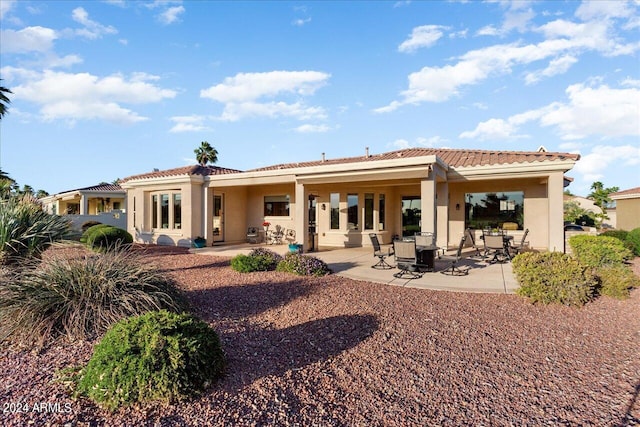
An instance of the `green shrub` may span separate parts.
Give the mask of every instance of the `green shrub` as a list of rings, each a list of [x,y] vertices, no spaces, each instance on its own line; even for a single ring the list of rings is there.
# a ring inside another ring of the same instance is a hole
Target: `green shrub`
[[[89,237],[91,235],[99,230],[104,228],[111,227],[110,225],[99,223],[100,224],[95,224],[89,227],[85,230],[84,230],[80,239],[80,242],[86,244]]]
[[[130,245],[133,241],[132,235],[125,230],[112,226],[105,226],[97,225],[89,228],[86,243],[88,247],[93,250],[101,252],[119,248],[125,245]]]
[[[297,253],[290,252],[285,255],[283,260],[277,265],[277,271],[282,271],[307,276],[323,276],[331,273],[331,271],[325,262],[317,258]]]
[[[614,237],[622,241],[625,247],[633,252],[634,250],[634,245],[631,241],[627,240],[629,232],[624,230],[607,230],[599,235],[602,236]]]
[[[26,269],[18,276],[12,278],[0,288],[0,336],[13,335],[19,340],[41,342],[50,341],[62,335],[70,339],[91,339],[105,332],[110,326],[123,318],[153,310],[166,309],[180,312],[185,306],[184,300],[173,281],[134,254],[116,251],[90,257],[66,259],[59,258],[45,259],[36,268]]]
[[[600,282],[600,294],[620,299],[624,299],[628,297],[631,289],[636,287],[640,287],[640,278],[638,278],[628,266],[620,264],[618,265],[603,267],[597,270],[597,275]]]
[[[520,285],[516,294],[529,298],[533,303],[559,303],[572,306],[582,306],[593,298],[596,293],[596,280],[587,268],[571,256],[560,252],[548,252],[540,253],[526,252],[516,256],[512,262],[514,272]]]
[[[239,272],[270,271],[275,270],[278,264],[282,260],[282,256],[272,251],[265,248],[256,248],[249,253],[249,255],[240,254],[231,259],[231,265],[233,269]]]
[[[632,230],[628,233],[626,241],[628,242],[634,255],[639,256],[640,256],[640,227]]]
[[[86,221],[81,225],[81,229],[83,233],[87,231],[90,227],[97,225],[99,225],[103,224],[98,221],[92,220],[88,220],[90,221]]]
[[[611,265],[620,264],[627,260],[631,259],[633,255],[630,250],[625,247],[624,243],[615,237],[605,236],[576,235],[569,238],[569,243],[575,257],[584,265],[589,267],[596,268]]]
[[[233,270],[243,273],[259,271],[259,267],[257,259],[244,254],[239,254],[231,259],[231,266]]]
[[[628,231],[624,230],[606,230],[599,235],[601,236],[605,236],[618,238],[619,240],[624,241],[626,240],[628,233]]]
[[[15,264],[25,259],[32,258],[40,258],[41,255],[52,243],[63,240],[69,235],[70,223],[64,218],[44,212],[41,207],[32,197],[12,197],[6,200],[0,200],[0,265]]]
[[[206,389],[211,383],[222,375],[225,363],[218,335],[206,323],[188,314],[176,314],[165,311],[158,311],[126,319],[114,325],[95,348],[94,353],[87,365],[77,376],[76,393],[85,395],[98,404],[112,410],[123,405],[158,401],[169,403],[197,395]]]

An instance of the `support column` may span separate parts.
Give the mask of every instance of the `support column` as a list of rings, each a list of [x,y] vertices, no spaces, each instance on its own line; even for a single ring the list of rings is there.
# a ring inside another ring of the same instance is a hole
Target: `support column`
[[[563,206],[564,176],[563,172],[557,172],[552,174],[548,177],[547,190],[548,208],[549,215],[548,222],[549,244],[548,249],[551,251],[559,251],[563,252],[565,248],[563,213]]]
[[[449,197],[448,182],[441,182],[436,184],[436,193],[437,197],[436,202],[436,242],[437,246],[445,248],[448,246],[449,238],[449,230],[448,226],[449,218]]]
[[[202,225],[201,223],[202,234],[208,242],[214,243],[213,240],[213,233],[210,233],[210,225],[212,225],[210,219],[211,210],[210,203],[210,197],[209,195],[211,191],[209,187],[203,184],[203,193],[202,198],[203,212]]]
[[[304,184],[296,182],[295,187],[295,221],[296,240],[303,245],[303,250],[308,251],[310,243],[308,236],[308,209],[307,205],[308,201],[305,190]]]
[[[435,181],[431,175],[430,177],[422,180],[421,183],[421,232],[431,232],[436,233],[436,188]]]
[[[80,198],[80,215],[87,215],[88,213],[88,200],[87,198],[83,193]]]

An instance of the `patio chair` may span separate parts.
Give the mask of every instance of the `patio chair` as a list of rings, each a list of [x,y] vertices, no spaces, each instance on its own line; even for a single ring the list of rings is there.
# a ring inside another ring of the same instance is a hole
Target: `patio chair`
[[[286,240],[288,244],[292,244],[296,242],[296,233],[294,229],[287,229],[285,233],[285,240]]]
[[[394,255],[397,267],[400,271],[392,275],[397,278],[406,278],[413,279],[422,277],[423,273],[420,272],[417,263],[416,241],[404,241],[398,240],[394,242]]]
[[[524,233],[520,242],[517,246],[512,246],[510,249],[514,251],[515,255],[517,255],[522,252],[529,246],[529,242],[526,241],[529,231],[529,229],[525,229]]]
[[[257,227],[248,227],[247,233],[246,236],[247,242],[252,243],[259,243],[260,239],[260,235]]]
[[[276,225],[274,230],[271,234],[270,239],[271,237],[271,244],[281,244],[283,243],[284,233],[284,229],[281,225]]]
[[[506,260],[510,260],[511,258],[509,254],[508,249],[505,244],[504,235],[500,234],[489,234],[484,236],[485,249],[489,255],[493,254],[493,258],[489,261],[490,263],[499,262],[504,262],[506,258]]]
[[[479,246],[476,245],[475,238],[475,231],[470,228],[465,229],[465,234],[468,238],[471,243],[472,247],[476,250],[475,256],[484,256],[487,254],[482,254],[480,250]]]
[[[370,267],[376,269],[393,269],[394,267],[387,263],[385,259],[395,254],[391,248],[388,248],[387,252],[383,252],[380,245],[377,235],[374,233],[370,233],[369,235],[374,251],[373,255],[378,258],[378,262]]]
[[[457,266],[458,263],[462,257],[462,251],[465,244],[467,237],[466,232],[461,239],[458,247],[454,255],[441,255],[438,259],[449,261],[449,265],[445,269],[440,272],[443,274],[450,274],[456,276],[464,275],[468,275],[470,269],[462,269]]]

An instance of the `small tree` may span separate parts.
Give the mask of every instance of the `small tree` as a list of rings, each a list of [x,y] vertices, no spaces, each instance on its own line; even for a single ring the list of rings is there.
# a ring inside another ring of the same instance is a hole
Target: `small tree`
[[[608,202],[609,204],[612,200],[609,195],[618,191],[619,187],[615,186],[613,187],[605,188],[602,182],[596,180],[591,186],[592,191],[587,197],[593,200],[595,205],[600,207],[604,211]]]
[[[206,141],[202,141],[200,146],[196,149],[194,151],[197,160],[200,165],[204,166],[209,163],[213,164],[217,162],[217,154],[218,154],[217,150],[213,147]]]

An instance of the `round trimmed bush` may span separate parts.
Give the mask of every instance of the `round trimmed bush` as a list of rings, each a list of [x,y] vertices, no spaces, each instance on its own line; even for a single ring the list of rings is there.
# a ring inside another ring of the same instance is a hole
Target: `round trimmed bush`
[[[617,238],[608,236],[577,235],[570,237],[569,242],[574,255],[580,262],[586,266],[596,268],[611,265],[620,264],[627,260],[631,259],[633,256],[632,252],[626,248],[624,243]]]
[[[87,246],[93,250],[103,252],[109,250],[118,248],[124,245],[129,245],[134,242],[132,235],[125,230],[109,225],[101,227],[100,225],[96,225],[88,230],[88,233],[86,242]]]
[[[331,271],[325,262],[315,257],[304,255],[298,253],[288,252],[283,259],[277,266],[277,271],[287,272],[305,276],[323,276],[331,273]]]
[[[99,230],[105,228],[110,227],[112,226],[105,224],[99,223],[91,226],[84,230],[80,239],[80,242],[86,244],[89,237],[91,235]]]
[[[166,311],[157,311],[123,320],[112,327],[95,348],[94,353],[84,370],[80,372],[75,392],[85,395],[101,406],[112,409],[125,405],[157,401],[170,403],[200,394],[214,381],[222,375],[225,363],[224,356],[218,336],[206,323],[188,314],[177,314]]]
[[[186,308],[186,301],[172,280],[132,253],[117,251],[88,257],[64,259],[60,258],[49,258],[44,260],[35,268],[26,269],[0,286],[0,336],[13,335],[19,340],[45,342],[65,335],[69,340],[94,338],[104,333],[110,326],[124,318],[154,310],[164,309],[179,312]]]
[[[600,294],[619,299],[624,299],[628,297],[631,290],[636,287],[640,287],[640,278],[638,278],[628,266],[620,264],[619,265],[609,266],[600,268],[596,273],[600,282]]]
[[[92,220],[88,220],[90,221],[86,221],[81,225],[81,229],[83,233],[87,231],[90,227],[97,225],[101,225],[102,223],[98,221]]]
[[[573,306],[581,306],[595,297],[597,281],[591,273],[592,269],[588,269],[570,255],[558,252],[551,252],[539,253],[527,252],[517,255],[512,262],[513,270],[520,285],[516,294],[529,298],[534,303],[540,302],[544,304],[557,303]]]
[[[247,255],[241,254],[238,255],[231,260],[231,265],[233,269],[239,272],[270,271],[275,270],[279,262],[283,259],[282,256],[266,248],[256,248]]]

